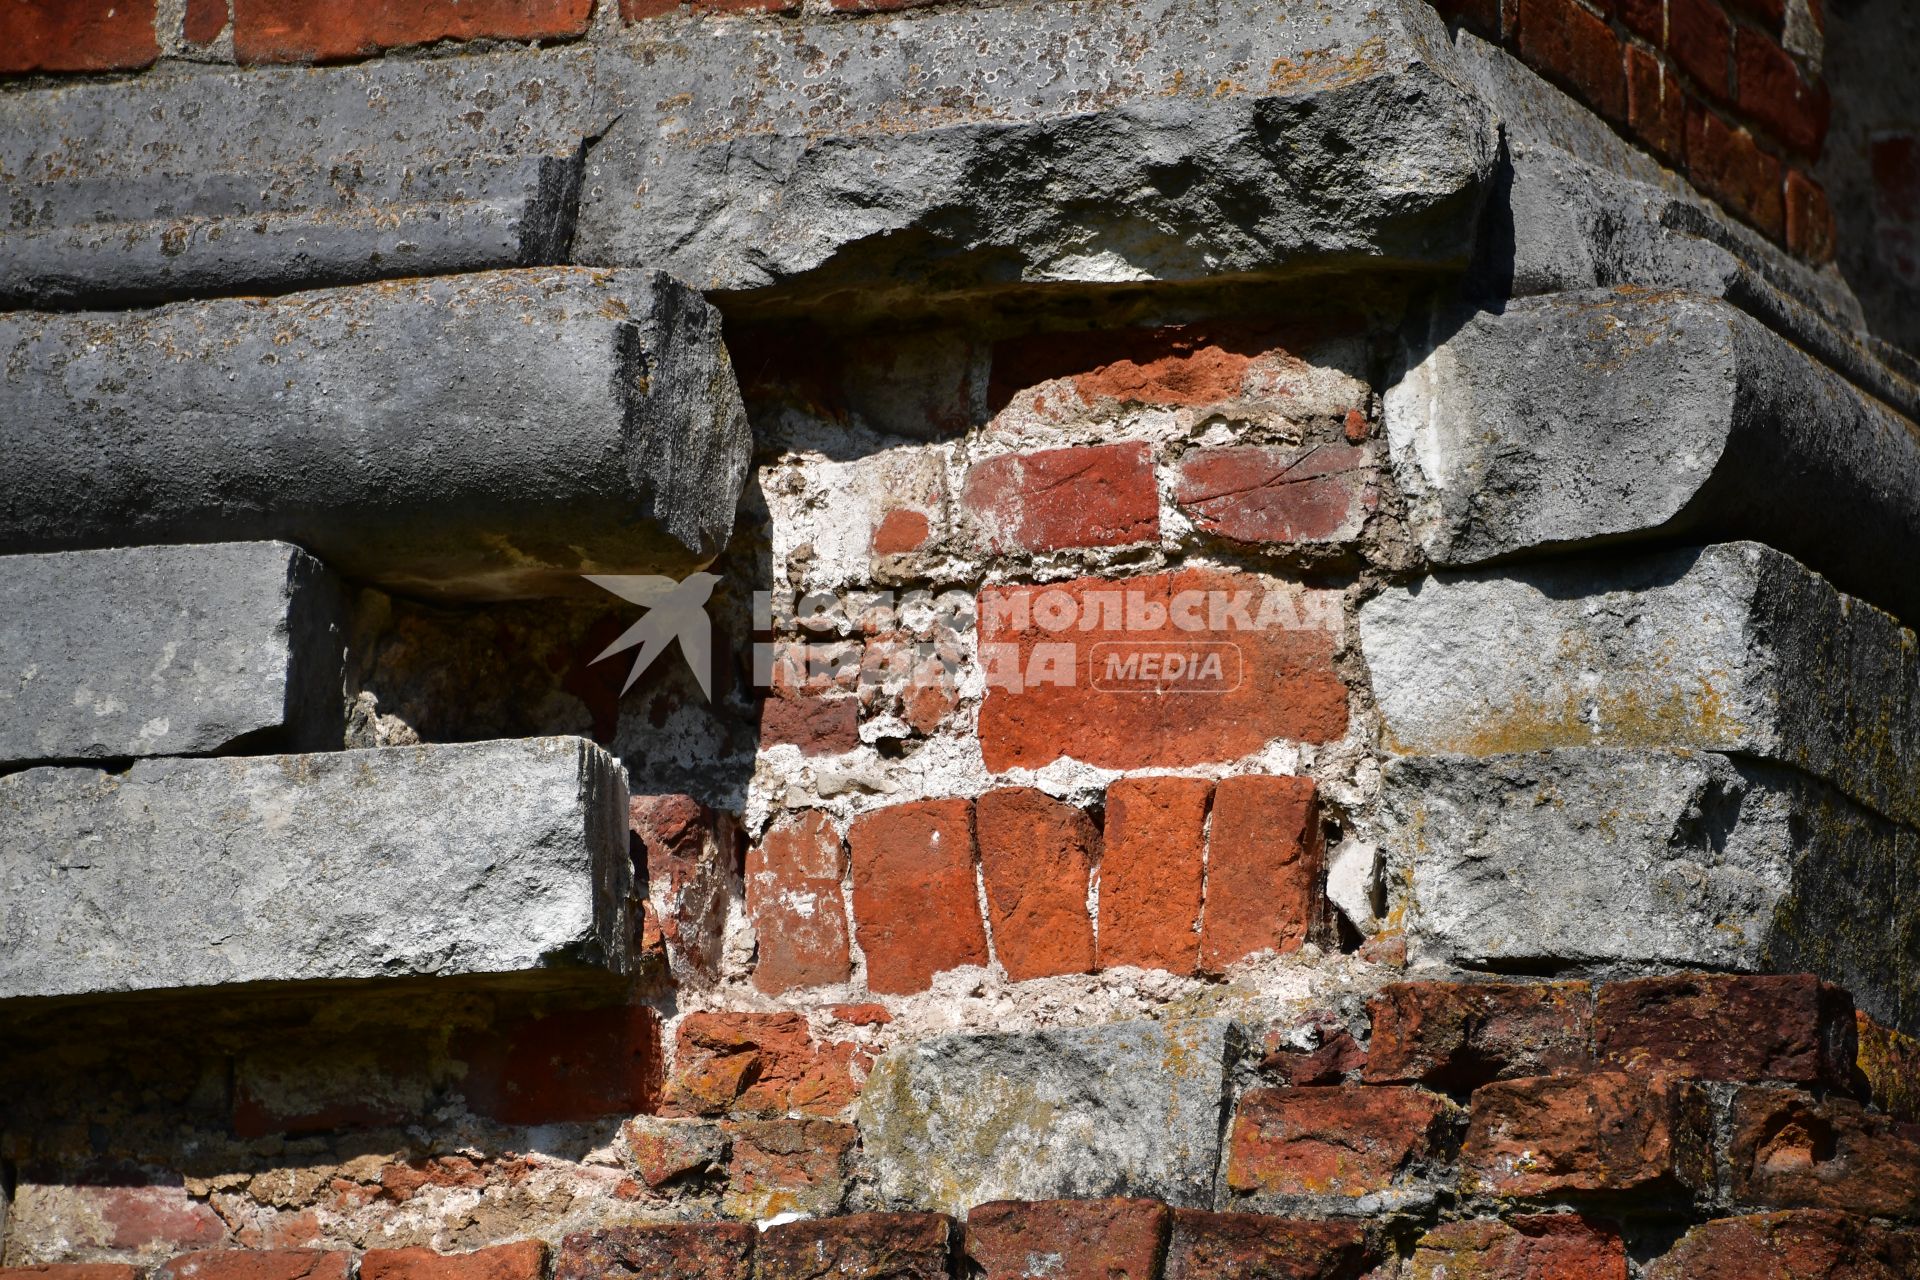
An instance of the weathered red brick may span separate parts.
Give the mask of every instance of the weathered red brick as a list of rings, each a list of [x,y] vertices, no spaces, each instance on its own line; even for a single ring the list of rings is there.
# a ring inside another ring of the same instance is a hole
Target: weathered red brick
[[[927,514],[911,508],[897,507],[888,510],[875,526],[870,542],[872,553],[878,556],[902,554],[918,550],[924,546],[931,536],[931,524]]]
[[[1357,1197],[1378,1193],[1403,1183],[1430,1160],[1446,1158],[1458,1109],[1444,1097],[1413,1087],[1340,1085],[1326,1087],[1253,1089],[1243,1096],[1235,1113],[1229,1140],[1227,1184],[1236,1193]]]
[[[1090,972],[1094,967],[1094,939],[1087,901],[1092,869],[1099,856],[1100,832],[1085,812],[1032,788],[1006,788],[984,793],[975,803],[976,836],[995,951],[1010,978],[1016,981],[1062,974]]]
[[[1625,1069],[1659,1071],[1705,1079],[1740,1081],[1777,1081],[1847,1087],[1851,1080],[1855,1050],[1853,1007],[1848,993],[1811,975],[1736,975],[1680,974],[1601,985],[1594,1013],[1596,1052],[1604,1063]]]
[[[630,23],[646,19],[664,16],[679,12],[682,6],[681,0],[620,0],[620,11],[623,21]]]
[[[1335,1015],[1323,1012],[1307,1021],[1308,1045],[1298,1043],[1299,1024],[1273,1027],[1267,1034],[1260,1069],[1281,1084],[1295,1086],[1328,1085],[1340,1083],[1365,1066],[1367,1053]]]
[[[580,1121],[611,1114],[651,1112],[659,1102],[663,1058],[659,1017],[651,1008],[635,1005],[558,1012],[507,1020],[455,1040],[454,1055],[469,1065],[463,1085],[469,1110],[507,1123],[534,1124]]]
[[[444,1255],[427,1248],[369,1249],[361,1258],[360,1280],[543,1280],[548,1250],[545,1243],[538,1240],[524,1240],[467,1253]]]
[[[1748,1087],[1736,1094],[1732,1107],[1732,1135],[1728,1149],[1734,1198],[1740,1203],[1790,1208],[1807,1207],[1902,1218],[1920,1216],[1920,1127],[1866,1111],[1857,1101],[1830,1096],[1822,1100],[1800,1090]]]
[[[1668,1253],[1645,1268],[1646,1280],[1910,1280],[1920,1259],[1912,1241],[1880,1229],[1863,1218],[1822,1211],[1794,1211],[1718,1219],[1691,1228]]]
[[[829,1011],[833,1017],[854,1026],[868,1026],[889,1024],[893,1020],[891,1014],[883,1005],[876,1003],[859,1003],[830,1006]]]
[[[792,1222],[771,1227],[763,1233],[756,1249],[755,1280],[949,1280],[956,1224],[945,1215],[929,1213],[863,1213],[841,1217]]]
[[[1618,0],[1615,8],[1624,25],[1631,31],[1657,46],[1664,45],[1666,29],[1666,0]]]
[[[226,27],[230,19],[230,0],[187,0],[183,20],[183,36],[189,43],[205,45],[216,39]]]
[[[1357,540],[1378,500],[1377,474],[1371,449],[1347,444],[1320,444],[1291,447],[1250,446],[1197,449],[1182,459],[1174,500],[1199,529],[1230,540],[1248,544],[1327,544],[1341,547]]]
[[[1160,1264],[1169,1240],[1171,1217],[1166,1205],[1152,1199],[1112,1199],[990,1202],[973,1208],[966,1219],[966,1253],[984,1280],[1026,1280],[1034,1274],[1032,1259],[1046,1258],[1046,1280],[1158,1280]]]
[[[790,15],[801,11],[800,0],[692,0],[693,12],[736,13],[760,13]]]
[[[1515,40],[1520,55],[1529,65],[1567,86],[1603,116],[1616,121],[1626,118],[1626,102],[1620,41],[1605,21],[1573,0],[1518,0]]]
[[[880,994],[906,994],[927,989],[936,972],[988,963],[985,929],[977,905],[972,804],[953,798],[896,805],[862,816],[849,828],[856,935],[866,958],[868,988]]]
[[[1684,163],[1687,106],[1684,93],[1679,83],[1659,57],[1636,45],[1629,44],[1625,51],[1625,62],[1628,124],[1635,136],[1667,164],[1679,169]]]
[[[837,754],[857,748],[859,744],[859,708],[857,699],[849,695],[801,692],[792,694],[773,693],[764,698],[761,705],[760,740],[763,749],[783,744],[797,746],[803,755],[811,756]]]
[[[1028,335],[995,346],[989,383],[989,407],[996,412],[1018,391],[1060,378],[1070,378],[1074,392],[1085,405],[1107,402],[1199,407],[1230,401],[1241,395],[1254,360],[1279,346],[1280,334],[1232,325],[1179,325],[1156,328]]]
[[[61,1229],[69,1250],[96,1249],[130,1253],[183,1252],[221,1246],[227,1242],[227,1226],[208,1202],[190,1196],[178,1176],[158,1175],[137,1166],[107,1165],[76,1176],[43,1177],[23,1167],[16,1190],[16,1209],[21,1205],[30,1185],[56,1189],[63,1216],[73,1225]],[[21,1240],[16,1224],[14,1240]]]
[[[966,660],[956,633],[938,632],[930,638],[922,638],[903,632],[883,632],[867,639],[857,675],[862,709],[870,715],[883,708],[894,710],[918,733],[931,734],[958,707],[960,678]]]
[[[1357,1280],[1380,1256],[1357,1222],[1311,1221],[1248,1213],[1183,1210],[1175,1210],[1165,1269],[1166,1280]]]
[[[1760,149],[1747,129],[1728,125],[1713,113],[1694,103],[1689,110],[1687,152],[1689,173],[1696,185],[1741,218],[1775,239],[1784,237],[1785,221],[1781,162]]]
[[[1066,754],[1095,766],[1120,769],[1188,765],[1241,758],[1280,738],[1321,743],[1339,738],[1347,727],[1347,692],[1332,664],[1340,623],[1336,596],[1262,575],[1190,569],[1120,580],[1080,579],[1052,585],[998,587],[981,594],[978,631],[988,688],[978,721],[985,765],[996,773],[1017,767],[1037,768]]]
[[[894,12],[943,2],[943,0],[830,0],[830,7],[837,12],[868,13]]]
[[[1205,828],[1213,787],[1208,780],[1171,777],[1120,778],[1107,787],[1104,841],[1100,875],[1098,952],[1101,968],[1129,965],[1191,975],[1198,968],[1199,929],[1205,868]]]
[[[1550,1075],[1590,1068],[1591,990],[1585,982],[1464,984],[1445,982],[1412,982],[1385,986],[1371,1004],[1372,1038],[1364,1076],[1370,1082],[1421,1082],[1447,1091],[1466,1092],[1493,1080]]]
[[[724,1208],[729,1215],[763,1220],[782,1213],[830,1213],[839,1209],[846,1192],[849,1156],[858,1138],[853,1125],[818,1119],[777,1119],[729,1123],[728,1128],[732,1141]]]
[[[377,1176],[381,1196],[396,1203],[406,1203],[425,1190],[432,1188],[452,1188],[483,1189],[489,1180],[486,1165],[464,1156],[447,1155],[396,1160],[381,1167]]]
[[[583,34],[592,13],[592,0],[419,0],[399,5],[386,0],[234,0],[235,57],[242,63],[327,62],[370,56],[387,49],[451,40],[479,39],[535,40],[564,38]]]
[[[54,1263],[0,1267],[0,1280],[142,1280],[145,1273],[143,1268],[128,1264],[106,1263]]]
[[[1047,551],[1073,547],[1113,546],[1159,539],[1159,511],[1151,448],[1145,443],[1124,443],[1000,455],[975,464],[969,471],[960,500],[978,524],[984,546],[991,551]]]
[[[749,853],[745,881],[746,908],[755,931],[757,948],[753,982],[758,989],[771,994],[846,981],[851,971],[848,929],[842,892],[845,858],[841,834],[830,818],[815,810],[778,822]]]
[[[1767,24],[1771,30],[1778,32],[1784,23],[1786,8],[1786,0],[1726,0],[1731,7]]]
[[[40,72],[85,72],[134,69],[150,65],[159,56],[155,30],[155,0],[13,0],[0,7],[0,75]]]
[[[1775,138],[1811,160],[1820,155],[1828,127],[1831,105],[1825,83],[1804,75],[1791,56],[1777,42],[1749,27],[1738,31],[1736,49],[1737,103],[1740,110],[1771,132]]]
[[[429,1068],[417,1046],[385,1041],[336,1043],[320,1054],[308,1046],[264,1045],[237,1055],[233,1069],[233,1124],[236,1134],[246,1139],[275,1133],[302,1134],[367,1128],[399,1122],[427,1101]]]
[[[1409,1280],[1601,1280],[1628,1280],[1627,1259],[1623,1239],[1617,1227],[1574,1214],[1521,1215],[1508,1220],[1471,1220],[1443,1223],[1419,1238],[1411,1259]]]
[[[1706,1186],[1712,1172],[1707,1143],[1707,1098],[1697,1085],[1668,1077],[1601,1072],[1592,1074],[1499,1081],[1481,1087],[1472,1096],[1472,1115],[1460,1163],[1464,1191],[1508,1196],[1597,1195],[1647,1193],[1679,1200]]]
[[[687,1014],[678,1025],[674,1065],[665,1090],[663,1114],[688,1115],[812,1113],[829,1115],[842,1109],[858,1093],[849,1071],[852,1045],[817,1045],[801,1013],[700,1012]]]
[[[1206,897],[1202,920],[1200,957],[1202,970],[1215,973],[1262,950],[1290,953],[1306,941],[1320,908],[1323,850],[1315,782],[1307,777],[1241,776],[1222,780],[1215,788],[1209,834]]]
[[[673,1277],[693,1280],[751,1280],[751,1258],[757,1232],[750,1223],[702,1222],[616,1226],[568,1235],[561,1245],[554,1269],[554,1280],[609,1280],[613,1277]]]
[[[716,1172],[716,1165],[725,1147],[719,1128],[712,1123],[693,1121],[663,1121],[648,1117],[635,1117],[622,1124],[622,1136],[631,1156],[634,1170],[649,1187],[657,1189],[682,1180],[701,1178]]]
[[[1856,1055],[1857,1083],[1874,1107],[1901,1121],[1920,1121],[1920,1041],[1881,1024],[1862,1011],[1856,1011]]]
[[[711,982],[718,974],[732,881],[737,873],[738,830],[730,816],[719,814],[686,794],[632,796],[629,805],[630,842],[639,871],[643,872],[671,962],[682,978],[692,975]]]
[[[1666,47],[1679,66],[1709,94],[1724,103],[1731,100],[1730,66],[1732,43],[1732,27],[1718,0],[1667,0]]]
[[[346,1280],[352,1258],[346,1252],[298,1249],[256,1250],[229,1250],[198,1251],[175,1257],[154,1271],[154,1280]]]
[[[1836,229],[1833,215],[1824,187],[1799,169],[1787,171],[1784,189],[1786,242],[1793,253],[1817,265],[1831,261],[1835,253]]]

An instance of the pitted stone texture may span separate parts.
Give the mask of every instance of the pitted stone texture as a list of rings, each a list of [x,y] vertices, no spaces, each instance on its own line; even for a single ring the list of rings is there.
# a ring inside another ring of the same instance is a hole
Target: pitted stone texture
[[[1440,565],[1468,565],[1515,553],[1635,537],[1754,538],[1791,554],[1841,587],[1909,619],[1920,617],[1920,579],[1884,572],[1887,561],[1920,552],[1920,443],[1911,424],[1728,303],[1682,294],[1607,290],[1518,299],[1499,312],[1441,322],[1404,361],[1409,367],[1384,398],[1394,472],[1408,497],[1411,525],[1422,547]]]
[[[0,517],[0,552],[41,552],[105,545],[283,538],[306,547],[342,574],[407,594],[493,598],[593,590],[578,575],[681,572],[713,557],[729,535],[751,439],[714,308],[659,274],[556,269],[439,278],[280,297],[187,303],[125,315],[0,315],[0,442],[11,462],[8,501]]]
[[[398,60],[331,69],[262,69],[67,86],[0,99],[0,190],[14,215],[0,230],[0,304],[59,308],[212,294],[267,293],[399,276],[422,276],[564,261],[580,182],[583,144],[611,119],[588,56],[571,50],[425,60]]]
[[[0,997],[64,996],[265,982],[468,975],[527,975],[554,968],[627,972],[635,933],[623,770],[605,751],[579,738],[540,739],[235,759],[142,761],[119,776],[80,768],[35,768],[0,778]]]
[[[245,748],[249,739],[286,749],[321,750],[343,746],[343,599],[338,581],[318,561],[285,543],[241,543],[0,557],[0,765],[73,760],[208,754]]]
[[[1917,927],[1911,904],[1920,840],[1800,774],[1708,753],[1649,750],[1574,749],[1485,758],[1413,757],[1387,763],[1382,810],[1388,856],[1409,890],[1407,924],[1413,959],[1524,971],[1576,963],[1628,962],[1734,970],[1817,971],[1846,986],[1875,1017],[1912,1016]],[[1859,902],[1877,904],[1862,917]]]
[[[773,30],[694,24],[670,28],[635,50],[633,103],[589,157],[576,250],[583,262],[656,264],[712,291],[858,286],[862,306],[1020,283],[1177,281],[1275,271],[1311,261],[1367,261],[1431,268],[1463,264],[1495,153],[1492,120],[1427,62],[1446,34],[1420,5],[1263,7],[1243,0],[1048,0],[986,9],[945,7],[857,24],[820,22]]]
[[[988,1201],[1147,1195],[1177,1205],[1211,1208],[1227,1072],[1241,1048],[1239,1031],[1226,1020],[1134,1022],[1026,1033],[946,1036],[895,1049],[877,1064],[862,1094],[860,1121],[864,1151],[883,1201],[960,1212]]]
[[[1361,640],[1390,750],[1409,753],[1499,754],[1562,747],[1689,747],[1740,753],[1790,764],[1833,783],[1866,806],[1910,825],[1920,820],[1920,745],[1907,710],[1920,695],[1920,645],[1893,618],[1839,592],[1791,558],[1757,543],[1731,543],[1625,559],[1439,576],[1382,592],[1359,611]]]

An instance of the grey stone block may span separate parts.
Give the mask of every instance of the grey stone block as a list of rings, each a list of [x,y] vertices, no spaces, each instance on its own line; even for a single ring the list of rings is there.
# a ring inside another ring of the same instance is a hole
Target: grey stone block
[[[282,756],[142,761],[120,775],[83,768],[35,768],[0,777],[0,998],[63,997],[260,983],[487,975],[523,979],[631,970],[634,926],[624,772],[605,751],[579,738],[547,738]]]
[[[556,268],[369,285],[262,300],[216,300],[119,315],[24,313],[0,316],[0,445],[9,460],[8,502],[0,509],[0,550],[16,553],[128,544],[286,539],[308,548],[341,574],[411,595],[497,598],[590,590],[580,573],[682,572],[713,557],[726,540],[744,476],[751,438],[715,310],[690,290],[658,274]]]
[[[1920,691],[1920,643],[1891,617],[1835,590],[1792,558],[1756,543],[1735,543],[1624,558],[1442,575],[1384,591],[1360,610],[1360,635],[1389,751],[1483,755],[1577,746],[1677,746],[1742,753],[1790,764],[1835,784],[1859,802],[1908,825],[1920,823],[1920,746],[1909,717]]]
[[[0,557],[0,766],[49,761],[206,754],[238,749],[325,750],[343,746],[344,601],[338,582],[317,560],[288,544],[268,542],[141,548]]]
[[[397,276],[431,275],[565,261],[586,141],[610,120],[584,50],[423,60],[394,59],[338,69],[262,68],[208,74],[200,68],[146,74],[133,82],[79,83],[43,91],[0,95],[0,186],[11,214],[0,228],[0,305],[49,308],[234,293],[277,292]]]
[[[1386,764],[1380,815],[1392,882],[1402,884],[1411,957],[1416,964],[1437,963],[1515,972],[1552,972],[1579,966],[1697,967],[1743,971],[1813,969],[1849,987],[1875,1016],[1913,1026],[1920,945],[1920,838],[1794,770],[1710,753],[1674,750],[1570,749],[1488,757],[1406,757]]]
[[[1229,1073],[1241,1050],[1239,1031],[1224,1019],[1128,1023],[1012,1034],[951,1035],[904,1046],[881,1058],[862,1093],[859,1121],[863,1150],[884,1203],[959,1213],[985,1201],[1131,1195],[1157,1197],[1179,1206],[1212,1207]]]
[[[1458,270],[1470,252],[1483,188],[1495,169],[1496,134],[1490,115],[1429,62],[1446,37],[1434,15],[1417,3],[1275,6],[1244,0],[1031,0],[988,7],[948,6],[854,22],[836,18],[759,29],[694,21],[649,26],[622,81],[625,111],[589,155],[575,249],[582,262],[655,265],[713,291],[835,291],[840,306],[879,307],[1024,284],[1180,281],[1359,263]]]
[[[1842,588],[1908,619],[1920,618],[1920,576],[1884,572],[1886,564],[1920,556],[1920,433],[1907,421],[1724,301],[1622,290],[1549,295],[1515,301],[1504,311],[1443,320],[1405,359],[1406,370],[1386,395],[1386,422],[1395,474],[1409,499],[1410,521],[1421,546],[1440,565],[1459,566],[1530,552],[1638,538],[1753,538],[1787,551]]]

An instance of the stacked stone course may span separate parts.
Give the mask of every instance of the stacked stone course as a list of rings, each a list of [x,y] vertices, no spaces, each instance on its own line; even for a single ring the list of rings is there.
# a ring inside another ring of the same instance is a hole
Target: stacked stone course
[[[17,1],[0,20],[0,1124],[0,1280],[1307,1280],[1920,1276],[1920,794],[1920,339],[1902,312],[1920,120],[1860,51],[1912,38],[1872,0],[997,0]]]

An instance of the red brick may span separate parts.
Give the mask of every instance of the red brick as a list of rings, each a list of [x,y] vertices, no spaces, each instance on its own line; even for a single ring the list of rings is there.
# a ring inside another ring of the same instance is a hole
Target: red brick
[[[798,13],[802,7],[799,0],[692,0],[693,12],[726,13],[763,13],[788,15]]]
[[[1166,1280],[1357,1280],[1379,1257],[1358,1222],[1307,1221],[1257,1214],[1176,1209],[1165,1269]]]
[[[1824,83],[1805,77],[1790,55],[1778,43],[1748,27],[1738,31],[1736,50],[1737,102],[1740,109],[1780,141],[1809,159],[1819,157],[1830,120],[1830,98]]]
[[[1635,136],[1666,163],[1678,169],[1684,164],[1686,120],[1686,99],[1677,79],[1670,74],[1661,58],[1631,43],[1626,49],[1627,121]]]
[[[1522,1197],[1643,1193],[1679,1199],[1706,1186],[1712,1171],[1707,1145],[1707,1098],[1697,1085],[1669,1078],[1603,1072],[1586,1075],[1546,1077],[1497,1082],[1482,1086],[1472,1096],[1472,1115],[1460,1161],[1463,1191]]]
[[[914,509],[897,507],[887,511],[875,527],[871,539],[872,554],[879,556],[902,554],[918,550],[925,545],[931,534],[931,525],[927,514]]]
[[[525,1240],[466,1253],[443,1256],[428,1248],[374,1249],[366,1251],[361,1260],[359,1280],[542,1280],[548,1251],[544,1241]]]
[[[832,1016],[839,1020],[855,1026],[885,1025],[893,1020],[892,1016],[883,1005],[876,1003],[857,1003],[831,1006],[829,1010]]]
[[[1335,1015],[1324,1012],[1313,1016],[1306,1026],[1311,1047],[1304,1047],[1298,1043],[1298,1025],[1275,1027],[1268,1032],[1260,1068],[1280,1084],[1294,1086],[1330,1085],[1340,1083],[1365,1066],[1367,1053]]]
[[[1243,758],[1279,738],[1321,743],[1342,737],[1347,725],[1346,690],[1332,664],[1340,624],[1336,596],[1265,576],[1204,569],[1189,569],[1119,580],[1087,578],[1045,586],[992,587],[981,594],[978,629],[988,688],[978,719],[984,763],[995,773],[1018,767],[1037,768],[1066,755],[1100,767],[1119,769],[1190,765]],[[1166,674],[1170,654],[1193,664],[1210,657],[1218,666],[1190,678]],[[1128,660],[1160,662],[1151,679],[1138,664],[1128,676]]]
[[[1657,46],[1664,44],[1666,28],[1666,0],[1618,0],[1617,9],[1619,16],[1628,29]]]
[[[1854,1216],[1818,1211],[1796,1211],[1719,1219],[1691,1228],[1666,1255],[1645,1268],[1646,1280],[1911,1280],[1920,1264],[1920,1254],[1910,1242]]]
[[[1323,444],[1288,448],[1248,446],[1195,450],[1182,460],[1174,500],[1199,530],[1238,542],[1250,544],[1324,543],[1346,546],[1360,537],[1367,517],[1377,504],[1377,479],[1371,450],[1360,446]]]
[[[845,859],[840,831],[824,813],[809,811],[775,825],[749,853],[745,881],[745,905],[755,931],[757,947],[753,980],[757,989],[771,994],[846,981],[851,971],[848,929],[842,891]]]
[[[1851,1080],[1855,1050],[1853,1007],[1848,993],[1811,975],[1750,976],[1683,974],[1605,984],[1599,987],[1594,1015],[1596,1052],[1605,1064],[1631,1070],[1652,1070],[1705,1079],[1740,1081],[1777,1081],[1847,1087]]]
[[[1784,25],[1786,6],[1786,0],[1727,0],[1730,8],[1744,13],[1767,24],[1776,34]]]
[[[868,988],[878,994],[906,994],[928,989],[935,973],[964,966],[986,965],[988,956],[985,932],[977,906],[972,805],[963,799],[912,802],[887,808],[859,817],[849,829],[856,934],[866,959]]]
[[[1787,171],[1784,195],[1787,246],[1795,254],[1817,265],[1831,261],[1834,255],[1836,238],[1835,222],[1824,188],[1800,170]]]
[[[1191,975],[1198,970],[1199,929],[1205,868],[1205,828],[1213,787],[1208,780],[1170,777],[1120,778],[1107,787],[1103,854],[1100,873],[1098,954],[1101,968],[1129,965]]]
[[[428,1188],[484,1189],[489,1181],[486,1165],[463,1156],[450,1155],[397,1161],[382,1166],[378,1172],[379,1196],[398,1204],[404,1204]]]
[[[1371,1004],[1372,1038],[1364,1077],[1370,1082],[1418,1082],[1452,1092],[1467,1092],[1493,1080],[1539,1076],[1586,1070],[1591,1066],[1590,986],[1584,982],[1460,984],[1445,982],[1412,982],[1385,986]]]
[[[666,1087],[663,1114],[691,1115],[812,1113],[831,1114],[841,1110],[858,1093],[849,1073],[852,1045],[816,1045],[803,1015],[795,1013],[697,1012],[686,1015],[679,1023],[673,1069]]]
[[[1046,1258],[1046,1280],[1158,1280],[1161,1260],[1168,1243],[1171,1219],[1167,1206],[1153,1199],[1113,1199],[991,1202],[971,1209],[966,1222],[966,1251],[981,1280],[1026,1280],[1034,1274],[1032,1259]]]
[[[1290,953],[1306,941],[1320,907],[1323,851],[1315,784],[1311,778],[1244,776],[1224,779],[1215,787],[1209,837],[1206,897],[1201,930],[1201,968],[1214,974],[1262,950]]]
[[[1231,401],[1242,395],[1251,366],[1258,357],[1279,347],[1279,333],[1227,324],[1026,335],[995,346],[989,383],[989,408],[996,413],[1016,392],[1059,378],[1069,378],[1074,392],[1085,406],[1103,403],[1204,407]]]
[[[803,755],[812,756],[835,754],[855,749],[860,744],[858,700],[849,695],[801,693],[786,695],[775,693],[764,698],[761,707],[760,743],[764,749],[783,744],[797,746]]]
[[[176,1256],[154,1272],[154,1280],[346,1280],[352,1262],[349,1254],[335,1251],[285,1249],[281,1250],[209,1250]]]
[[[732,1140],[724,1207],[728,1215],[762,1220],[783,1213],[819,1213],[837,1210],[845,1195],[849,1157],[858,1137],[853,1125],[826,1120],[777,1119],[729,1123]]]
[[[563,1241],[555,1265],[554,1280],[609,1280],[613,1277],[684,1277],[690,1280],[750,1280],[752,1251],[758,1233],[750,1223],[701,1222],[616,1226],[568,1235]]]
[[[1606,22],[1573,0],[1519,0],[1516,37],[1518,53],[1530,66],[1565,85],[1600,114],[1612,120],[1625,120],[1626,102],[1620,42]]]
[[[233,1126],[238,1137],[250,1138],[273,1134],[304,1134],[373,1127],[401,1122],[426,1102],[429,1088],[428,1067],[416,1045],[361,1040],[333,1044],[317,1055],[310,1045],[268,1044],[237,1055],[233,1069]]]
[[[1745,129],[1727,125],[1719,117],[1695,104],[1689,108],[1687,150],[1689,173],[1695,184],[1738,216],[1775,239],[1784,237],[1784,207],[1780,161],[1760,150],[1752,135]]]
[[[143,1280],[145,1273],[144,1268],[128,1264],[106,1263],[55,1263],[0,1267],[0,1280]]]
[[[1251,1090],[1240,1099],[1229,1138],[1227,1185],[1235,1193],[1358,1197],[1383,1192],[1404,1182],[1430,1160],[1446,1157],[1457,1108],[1442,1096],[1410,1087],[1341,1085],[1326,1087]]]
[[[756,1250],[755,1280],[948,1280],[952,1266],[955,1223],[945,1215],[929,1213],[862,1213],[841,1217],[792,1222],[770,1227],[762,1234]]]
[[[676,970],[711,980],[717,976],[732,882],[736,873],[738,831],[731,818],[713,811],[686,794],[633,796],[629,803],[630,844],[639,871],[643,873],[667,950]]]
[[[1628,1280],[1627,1257],[1619,1229],[1571,1213],[1518,1216],[1507,1221],[1471,1220],[1440,1224],[1417,1242],[1407,1280],[1453,1280],[1470,1276],[1476,1280]]]
[[[183,21],[183,36],[190,43],[204,45],[214,40],[225,30],[230,18],[230,0],[187,0]]]
[[[981,795],[975,805],[976,834],[995,953],[1009,977],[1016,981],[1063,974],[1090,972],[1094,967],[1093,931],[1088,909],[1088,891],[1100,844],[1100,832],[1084,812],[1032,788],[1004,788]]]
[[[1748,1087],[1736,1094],[1732,1107],[1732,1136],[1727,1150],[1736,1202],[1786,1208],[1819,1208],[1890,1217],[1920,1217],[1920,1127],[1868,1112],[1855,1101],[1830,1096],[1822,1101],[1800,1090]]]
[[[388,49],[451,40],[477,39],[538,40],[572,37],[584,33],[592,12],[592,0],[418,0],[400,5],[387,0],[234,0],[235,57],[242,63],[323,62],[367,57]]]
[[[637,1005],[557,1012],[504,1022],[456,1040],[454,1054],[469,1064],[463,1086],[470,1111],[513,1125],[583,1121],[617,1113],[651,1112],[659,1102],[662,1057],[659,1017],[652,1009]]]
[[[1898,1120],[1910,1122],[1920,1121],[1920,1041],[1880,1024],[1863,1012],[1856,1011],[1857,1052],[1856,1056],[1857,1084],[1873,1106]]]
[[[620,13],[623,20],[629,23],[676,13],[682,9],[681,0],[620,0]]]
[[[1731,88],[1729,75],[1732,41],[1731,25],[1717,0],[1667,0],[1667,23],[1666,48],[1681,68],[1707,92],[1721,101],[1731,101]]]
[[[62,1177],[55,1185],[79,1237],[68,1246],[129,1252],[178,1252],[217,1247],[227,1243],[227,1226],[208,1202],[191,1197],[177,1178],[149,1181],[151,1175],[142,1169],[111,1166],[76,1178]],[[23,1170],[20,1190],[39,1181]]]
[[[83,72],[136,69],[154,63],[159,51],[155,33],[155,0],[11,0],[0,7],[0,75],[40,72]]]
[[[699,1178],[711,1174],[720,1150],[718,1128],[711,1123],[659,1121],[649,1118],[632,1118],[622,1125],[622,1136],[631,1156],[634,1170],[649,1187],[657,1189],[682,1180]]]
[[[985,547],[992,551],[1048,551],[1073,547],[1113,546],[1159,539],[1158,500],[1150,446],[1141,442],[1000,455],[973,465],[961,493],[962,504],[978,522]]]
[[[830,5],[833,10],[841,12],[862,13],[894,12],[943,2],[943,0],[830,0]]]

